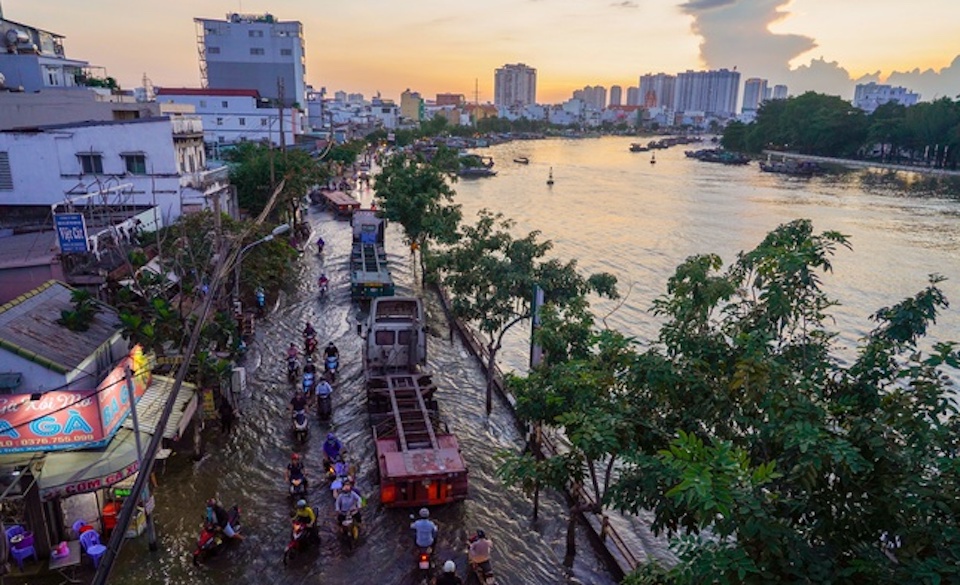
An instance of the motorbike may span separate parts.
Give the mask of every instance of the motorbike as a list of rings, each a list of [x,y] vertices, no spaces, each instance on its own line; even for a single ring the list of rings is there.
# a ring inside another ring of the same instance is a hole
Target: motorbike
[[[196,548],[193,553],[193,561],[194,565],[198,565],[201,560],[215,554],[225,545],[227,541],[234,540],[225,536],[220,528],[216,523],[205,521],[201,526],[200,536],[198,536]],[[228,512],[229,523],[237,533],[240,529],[240,508],[235,504]]]
[[[330,419],[332,412],[332,395],[329,393],[317,396],[317,415],[320,420],[325,421]]]
[[[355,547],[359,539],[359,524],[355,520],[353,514],[348,514],[341,522],[340,533],[340,537],[345,547],[349,550]]]
[[[327,293],[329,281],[324,279],[318,279],[318,290],[320,298],[325,297]]]
[[[293,421],[293,426],[295,437],[300,443],[304,443],[307,441],[309,433],[309,424],[305,411],[298,411],[294,414]]]
[[[294,383],[299,375],[300,371],[300,367],[299,362],[296,358],[290,357],[292,358],[288,358],[287,365],[288,365],[287,372],[288,383]]]
[[[317,249],[318,255],[322,255],[324,250],[325,242],[322,240],[318,240],[317,245],[318,251]]]
[[[331,382],[334,381],[336,374],[338,368],[339,360],[337,356],[326,356],[325,361],[325,373],[328,378]]]
[[[302,388],[305,395],[309,395],[314,389],[315,375],[313,372],[305,372],[303,375],[302,384]]]
[[[316,352],[318,343],[316,337],[312,336],[306,336],[305,339],[305,351],[307,355],[312,357],[315,352]]]
[[[468,570],[470,574],[472,574],[476,582],[480,585],[497,585],[490,561],[489,560],[481,563],[468,562]]]
[[[294,499],[306,498],[308,489],[307,481],[303,476],[298,478],[291,478],[289,485],[289,495]]]
[[[286,564],[295,558],[298,553],[304,551],[306,548],[315,543],[319,544],[320,540],[319,534],[314,526],[312,530],[304,522],[295,520],[292,523],[291,536],[284,552],[283,561]],[[319,515],[319,511],[315,506],[314,513]]]

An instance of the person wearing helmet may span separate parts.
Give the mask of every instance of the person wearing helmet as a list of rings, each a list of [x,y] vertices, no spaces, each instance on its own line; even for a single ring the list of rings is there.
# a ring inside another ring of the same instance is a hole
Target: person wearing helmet
[[[210,498],[206,504],[206,521],[210,524],[217,527],[227,538],[235,538],[239,540],[243,540],[243,535],[239,534],[231,525],[229,515],[216,498]]]
[[[325,357],[332,357],[339,358],[339,350],[332,341],[330,341],[324,351]]]
[[[324,289],[328,285],[329,281],[328,277],[323,272],[318,279],[318,285],[320,289]]]
[[[288,484],[295,479],[301,479],[306,484],[307,480],[304,466],[298,453],[293,453],[291,456],[291,460],[286,469],[286,480]]]
[[[296,502],[296,507],[293,521],[296,523],[300,523],[310,530],[313,531],[316,526],[316,514],[312,507],[308,506],[306,500],[301,499]]]
[[[475,534],[470,540],[468,552],[468,560],[471,565],[478,565],[485,575],[491,572],[490,557],[492,550],[492,542],[486,537],[485,533],[482,529],[478,529]]]
[[[312,374],[316,374],[316,366],[313,361],[311,357],[308,356],[305,361],[305,364],[303,368],[303,373],[305,374],[309,373]]]
[[[325,466],[327,466],[341,456],[341,452],[343,449],[343,445],[335,435],[334,433],[330,432],[323,444],[324,462]]]
[[[307,322],[303,333],[304,338],[315,337],[316,335],[316,331],[310,322]]]
[[[342,524],[348,514],[352,516],[354,522],[358,525],[361,523],[361,518],[360,509],[362,505],[362,498],[357,492],[353,490],[353,485],[351,481],[344,481],[341,492],[335,502],[335,511],[337,512],[338,524]]]
[[[299,351],[295,343],[291,342],[287,350],[287,355],[288,361],[292,361],[298,359]]]
[[[419,519],[410,524],[411,529],[415,530],[415,538],[417,547],[426,548],[432,547],[435,541],[438,530],[436,524],[429,519],[430,513],[426,507],[419,510]]]
[[[456,575],[456,565],[453,560],[447,560],[443,566],[443,573],[435,580],[435,585],[463,585],[463,582],[460,577]]]

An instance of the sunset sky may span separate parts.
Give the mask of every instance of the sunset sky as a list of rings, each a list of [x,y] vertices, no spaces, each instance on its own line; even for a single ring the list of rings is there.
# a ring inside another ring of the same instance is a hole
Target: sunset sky
[[[789,85],[792,94],[809,88],[852,98],[853,79],[884,80],[892,73],[891,83],[909,86],[925,98],[960,95],[960,60],[951,65],[960,52],[960,0],[557,0],[489,0],[469,3],[458,0],[164,0],[1,0],[4,17],[64,35],[67,55],[103,67],[127,89],[140,85],[144,72],[156,86],[199,86],[195,17],[223,19],[228,12],[270,13],[281,20],[300,20],[305,28],[308,83],[318,87],[395,98],[408,87],[430,98],[438,92],[464,93],[472,101],[476,81],[481,102],[493,100],[493,69],[508,63],[524,63],[538,70],[538,102],[555,103],[569,98],[573,90],[588,85],[637,85],[639,74],[737,66],[743,78],[756,76]]]

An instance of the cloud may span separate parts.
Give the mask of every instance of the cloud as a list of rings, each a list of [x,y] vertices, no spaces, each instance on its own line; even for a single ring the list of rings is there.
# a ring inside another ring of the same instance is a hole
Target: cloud
[[[610,6],[617,8],[638,8],[638,3],[628,0],[623,0],[625,1],[612,3]]]
[[[680,5],[679,7],[689,14],[695,13],[702,10],[708,10],[734,4],[736,4],[738,0],[689,0]]]

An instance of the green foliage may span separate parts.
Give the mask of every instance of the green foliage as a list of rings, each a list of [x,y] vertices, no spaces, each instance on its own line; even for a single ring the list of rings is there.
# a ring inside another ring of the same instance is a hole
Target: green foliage
[[[88,291],[80,289],[76,289],[71,292],[71,301],[74,305],[74,310],[62,310],[60,319],[56,322],[72,331],[80,332],[88,330],[96,315],[101,310],[99,304]]]
[[[652,510],[654,531],[672,536],[680,563],[666,571],[652,569],[633,578],[636,583],[691,583],[710,582],[917,583],[960,578],[960,459],[959,419],[941,368],[960,365],[960,358],[953,343],[938,344],[927,357],[917,347],[938,312],[947,306],[935,275],[923,292],[874,314],[878,327],[863,340],[855,361],[843,367],[830,353],[837,333],[825,328],[833,301],[822,292],[821,274],[832,270],[831,258],[839,247],[850,247],[845,237],[835,232],[814,233],[809,221],[799,220],[776,228],[756,249],[742,254],[725,273],[718,257],[707,255],[691,258],[679,267],[653,309],[665,319],[658,346],[621,358],[625,417],[633,422],[628,449],[619,450],[626,463],[609,495],[616,506],[627,511]],[[901,547],[883,548],[883,535],[902,541]]]
[[[278,223],[293,223],[297,216],[296,211],[304,197],[314,186],[323,182],[328,177],[316,161],[305,151],[293,149],[282,152],[264,144],[246,142],[240,144],[226,156],[231,165],[230,181],[236,187],[239,205],[251,215],[257,215],[264,209],[276,185],[285,180],[284,187],[270,216]]]

